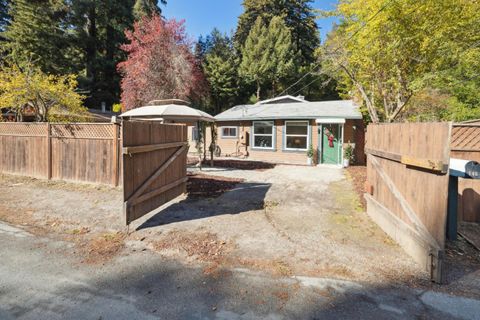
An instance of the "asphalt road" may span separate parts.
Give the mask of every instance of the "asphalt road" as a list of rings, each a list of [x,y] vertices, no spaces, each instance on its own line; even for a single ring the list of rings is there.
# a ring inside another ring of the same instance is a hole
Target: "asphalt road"
[[[82,264],[67,250],[73,250],[70,244],[49,239],[36,237],[18,228],[0,223],[0,320],[19,319],[45,320],[64,319],[130,319],[353,319],[480,319],[480,301],[427,291],[423,291],[406,288],[372,287],[357,283],[318,278],[298,277],[273,277],[243,269],[225,270],[206,275],[201,267],[187,266],[165,260],[153,252],[127,250],[113,261],[103,266],[91,266]]]

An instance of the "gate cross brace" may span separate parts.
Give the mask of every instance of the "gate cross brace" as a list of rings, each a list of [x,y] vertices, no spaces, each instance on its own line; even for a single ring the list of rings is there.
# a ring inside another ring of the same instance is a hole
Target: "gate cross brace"
[[[133,193],[125,202],[125,204],[127,207],[132,203],[129,203],[133,201],[142,195],[142,194],[155,180],[157,178],[174,162],[176,158],[182,154],[186,149],[186,145],[181,146],[183,147],[178,148],[178,150],[165,162]]]
[[[382,180],[383,180],[394,196],[399,202],[402,209],[409,219],[413,224],[416,231],[421,238],[422,238],[434,248],[440,251],[441,247],[436,240],[428,231],[424,225],[417,216],[414,210],[408,203],[399,190],[398,190],[393,182],[384,170],[374,155],[370,154],[369,159],[374,167],[376,168],[378,173]]]

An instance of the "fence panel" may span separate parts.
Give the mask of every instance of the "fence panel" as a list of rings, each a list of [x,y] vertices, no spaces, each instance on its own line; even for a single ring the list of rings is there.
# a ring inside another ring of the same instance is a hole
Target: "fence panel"
[[[480,124],[454,124],[452,130],[451,157],[459,159],[472,160],[480,163]],[[460,178],[458,185],[459,200],[458,201],[458,218],[459,222],[463,221],[468,222],[475,222],[480,223],[480,180],[470,180]]]
[[[69,180],[74,181],[118,185],[120,167],[119,160],[119,132],[118,125],[114,124],[73,123],[65,124],[30,123],[0,123],[0,172],[30,176],[39,178]]]
[[[115,177],[119,168],[115,168],[115,163],[117,162],[116,151],[117,138],[115,125],[109,124],[51,124],[51,143],[52,179],[59,179],[77,181],[83,181],[106,184],[115,184]]]
[[[449,152],[451,129],[451,123],[404,123],[400,124],[368,125],[366,151],[368,155],[367,162],[367,212],[380,227],[396,241],[419,263],[429,270],[433,281],[442,282],[443,253],[445,244],[445,237],[448,197],[448,176]]]
[[[124,121],[122,129],[123,145],[122,151],[123,155],[123,174],[124,208],[127,225],[186,191],[187,127],[183,125],[168,125],[144,121],[138,122]]]
[[[48,162],[46,148],[47,150],[47,124],[43,123],[0,123],[0,172],[4,173],[25,175],[37,178],[47,178]]]

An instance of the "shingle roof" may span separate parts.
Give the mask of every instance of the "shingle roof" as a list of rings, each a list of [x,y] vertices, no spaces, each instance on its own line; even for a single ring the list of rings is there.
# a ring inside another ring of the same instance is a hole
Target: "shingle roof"
[[[303,102],[293,103],[262,104],[248,105],[238,105],[219,114],[214,118],[218,121],[254,120],[281,119],[306,119],[329,118],[362,119],[362,116],[357,107],[352,100],[337,100],[335,101]]]

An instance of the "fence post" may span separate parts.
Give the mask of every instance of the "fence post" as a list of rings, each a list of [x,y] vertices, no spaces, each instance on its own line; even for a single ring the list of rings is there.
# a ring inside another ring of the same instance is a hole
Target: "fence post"
[[[113,182],[114,186],[118,186],[119,180],[119,151],[118,153],[119,147],[119,125],[115,124],[113,124],[114,127],[113,134]]]
[[[50,180],[51,180],[52,176],[52,155],[51,136],[51,124],[49,123],[47,123],[47,179]]]

